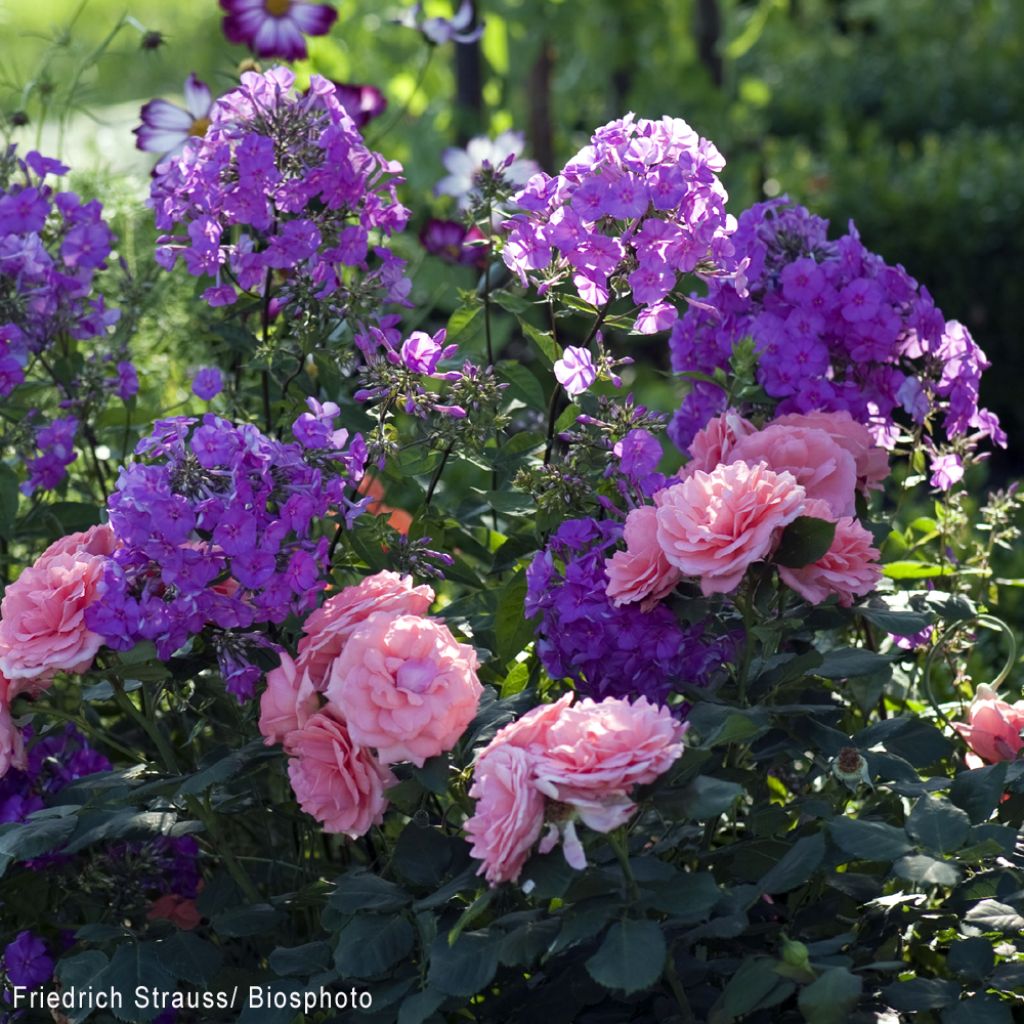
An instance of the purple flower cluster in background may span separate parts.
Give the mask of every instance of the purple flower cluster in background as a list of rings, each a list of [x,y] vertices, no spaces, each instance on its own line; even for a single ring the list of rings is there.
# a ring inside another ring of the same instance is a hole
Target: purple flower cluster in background
[[[736,223],[725,211],[727,195],[717,175],[726,163],[716,148],[681,119],[666,117],[656,121],[628,116],[597,129],[591,141],[554,178],[539,172],[513,199],[523,211],[506,221],[508,237],[502,253],[505,263],[525,285],[532,280],[543,292],[570,275],[579,297],[595,306],[605,306],[614,291],[629,292],[641,308],[634,329],[646,334],[668,329],[678,316],[676,307],[667,300],[682,274],[716,275],[733,269],[733,246],[728,238]]]
[[[294,443],[285,443],[266,437],[252,424],[237,425],[208,413],[201,421],[185,416],[159,421],[151,434],[138,443],[135,462],[123,470],[108,503],[109,521],[120,543],[105,570],[103,599],[88,609],[88,625],[114,649],[127,650],[142,639],[152,641],[165,660],[208,625],[223,631],[244,630],[257,623],[283,621],[289,614],[310,611],[324,583],[328,551],[327,537],[313,535],[316,520],[341,511],[349,522],[363,507],[345,496],[346,484],[361,479],[367,452],[362,437],[333,428],[339,407],[308,399],[310,410],[293,424]],[[228,688],[241,699],[249,696],[261,672],[245,659],[237,633],[216,644]],[[265,646],[262,636],[252,635],[252,646]]]
[[[293,91],[294,74],[282,67],[261,74],[245,72],[241,86],[215,102],[205,134],[190,138],[180,155],[158,166],[150,194],[158,228],[167,233],[160,238],[156,257],[166,268],[181,260],[191,275],[214,279],[202,295],[212,307],[234,303],[241,292],[263,297],[273,287],[276,309],[287,308],[290,323],[300,317],[350,317],[355,323],[357,340],[370,324],[381,323],[383,305],[405,302],[410,286],[401,260],[373,239],[403,230],[409,215],[395,195],[402,166],[368,150],[333,83],[315,75],[305,95]]]
[[[781,198],[757,205],[743,213],[733,238],[737,258],[746,261],[747,294],[741,294],[727,282],[713,282],[703,304],[693,305],[673,328],[670,341],[673,368],[678,372],[708,374],[727,369],[736,342],[752,337],[757,355],[757,382],[777,404],[777,413],[845,410],[870,428],[878,443],[891,449],[898,434],[897,415],[920,424],[942,417],[942,427],[950,439],[974,431],[1004,445],[1006,440],[994,415],[977,407],[981,373],[989,364],[961,324],[945,321],[927,291],[899,266],[891,266],[864,246],[851,222],[848,233],[833,242],[827,239],[828,222]],[[670,427],[670,437],[685,449],[699,429],[726,407],[727,393],[711,382],[697,380]]]
[[[615,606],[606,596],[605,560],[622,536],[621,523],[588,519],[566,520],[552,536],[545,550],[537,552],[527,572],[526,616],[540,615],[536,650],[545,669],[555,679],[572,679],[580,694],[594,698],[643,696],[662,705],[681,684],[707,685],[717,668],[732,655],[733,641],[730,637],[705,638],[702,624],[684,628],[670,608],[661,605],[645,613],[636,605]]]

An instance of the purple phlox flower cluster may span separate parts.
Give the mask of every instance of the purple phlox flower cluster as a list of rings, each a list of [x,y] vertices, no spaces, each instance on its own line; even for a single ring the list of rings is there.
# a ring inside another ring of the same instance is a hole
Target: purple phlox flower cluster
[[[327,34],[338,17],[337,11],[332,4],[311,2],[311,0],[220,0],[220,7],[226,12],[222,25],[225,36],[231,42],[247,46],[259,57],[277,57],[287,60],[301,60],[307,57],[306,36],[322,36]]]
[[[462,148],[454,147],[446,149],[442,156],[442,162],[447,173],[435,186],[436,194],[454,197],[458,202],[460,209],[467,210],[484,185],[484,178],[489,175],[499,176],[507,188],[521,189],[541,169],[536,162],[521,155],[526,147],[523,132],[508,130],[493,139],[485,136],[474,137]]]
[[[102,852],[106,869],[127,879],[133,891],[148,896],[172,894],[188,899],[194,899],[200,891],[202,878],[199,863],[199,845],[193,836],[158,836],[152,839],[111,844]]]
[[[598,380],[608,380],[616,387],[622,387],[622,379],[615,371],[616,367],[633,364],[634,360],[630,357],[614,359],[604,350],[602,333],[598,331],[595,337],[597,352],[596,359],[588,348],[570,345],[566,346],[560,359],[555,362],[553,367],[554,375],[570,397],[574,398],[586,391]]]
[[[717,275],[734,271],[733,250],[729,237],[736,223],[725,211],[727,195],[717,175],[726,163],[712,142],[701,138],[684,120],[667,117],[657,121],[629,116],[598,129],[590,142],[553,178],[542,172],[534,175],[513,199],[522,210],[504,223],[508,234],[501,256],[525,286],[532,280],[544,292],[569,276],[580,298],[594,306],[605,306],[614,291],[628,292],[641,310],[633,328],[644,333],[667,329],[679,314],[668,299],[682,274]]]
[[[186,80],[183,89],[185,103],[182,107],[160,98],[151,100],[142,107],[140,112],[141,124],[133,130],[138,149],[159,154],[163,158],[174,156],[181,152],[189,138],[204,136],[209,126],[213,100],[212,94],[208,86],[192,72]]]
[[[472,0],[463,0],[456,13],[449,19],[439,17],[421,18],[423,3],[417,2],[403,12],[396,23],[419,32],[432,45],[441,45],[450,42],[465,44],[475,42],[483,35],[484,23],[473,25],[475,12]]]
[[[610,463],[605,475],[610,476],[617,473],[624,477],[635,490],[645,497],[651,496],[666,485],[666,477],[656,469],[663,455],[661,444],[655,435],[642,427],[630,431],[624,438],[613,445],[612,453],[619,461]]]
[[[381,321],[383,305],[406,302],[411,284],[404,274],[405,263],[378,241],[404,228],[409,215],[395,195],[402,166],[369,150],[330,81],[315,75],[305,95],[294,92],[294,74],[280,66],[262,74],[244,72],[240,86],[215,102],[206,134],[190,138],[180,155],[158,166],[150,194],[160,236],[156,256],[167,269],[180,259],[193,276],[214,279],[202,295],[212,307],[235,303],[240,291],[264,296],[268,286],[291,322],[300,317],[349,317],[358,333]]]
[[[78,454],[75,448],[75,440],[80,421],[75,416],[64,416],[45,423],[34,431],[34,446],[38,454],[32,454],[24,460],[29,476],[19,487],[23,494],[31,495],[37,490],[52,490],[59,486],[67,476],[67,467],[77,459]]]
[[[482,231],[475,225],[468,227],[457,221],[430,218],[420,232],[420,241],[427,252],[450,264],[482,267],[487,257],[487,247],[483,244],[486,240]]]
[[[616,608],[606,596],[605,560],[622,537],[621,523],[588,519],[567,520],[535,556],[527,572],[526,616],[539,615],[536,650],[547,672],[555,679],[571,679],[581,694],[595,698],[644,696],[661,704],[682,684],[706,685],[723,656],[722,641],[703,638],[703,627],[684,630],[668,606],[660,605],[645,613],[635,604]]]
[[[138,443],[135,461],[123,470],[108,503],[109,521],[120,543],[105,569],[102,597],[88,611],[88,625],[114,649],[127,650],[143,639],[155,643],[159,657],[166,659],[207,627],[224,631],[245,631],[257,623],[283,621],[290,613],[303,614],[313,607],[324,584],[328,554],[328,538],[317,535],[316,524],[326,516],[342,513],[349,523],[365,504],[348,499],[345,486],[362,478],[367,450],[361,436],[333,428],[338,406],[309,399],[310,410],[293,424],[294,443],[267,438],[252,424],[235,424],[208,413],[200,420],[181,416],[156,422],[153,432]],[[233,688],[243,696],[250,687],[251,673],[232,671]]]
[[[964,327],[954,321],[947,323],[927,291],[899,266],[892,266],[865,247],[851,222],[847,234],[832,242],[827,239],[828,222],[783,199],[759,204],[744,212],[732,240],[738,257],[747,261],[745,295],[727,282],[712,282],[706,299],[690,308],[673,328],[670,341],[673,368],[678,372],[710,375],[728,368],[736,343],[752,337],[757,359],[756,380],[777,407],[777,413],[845,410],[870,428],[878,443],[891,449],[899,434],[897,415],[930,427],[941,417],[942,428],[950,439],[974,431],[1003,445],[1006,441],[995,416],[978,406],[978,385],[987,361]],[[724,410],[727,397],[722,387],[697,379],[669,429],[674,442],[684,449],[711,417]]]
[[[384,402],[408,413],[423,417],[435,413],[463,419],[467,413],[461,406],[443,403],[444,393],[423,386],[427,378],[445,384],[459,381],[473,370],[471,363],[465,363],[461,370],[438,371],[439,362],[453,357],[458,351],[456,344],[446,345],[446,329],[442,328],[432,336],[416,330],[397,347],[382,331],[373,331],[379,346],[377,355],[369,360],[362,372],[365,385],[354,394],[355,400],[361,402]]]
[[[218,367],[201,367],[194,376],[192,382],[193,393],[202,400],[210,401],[223,390],[223,377]]]

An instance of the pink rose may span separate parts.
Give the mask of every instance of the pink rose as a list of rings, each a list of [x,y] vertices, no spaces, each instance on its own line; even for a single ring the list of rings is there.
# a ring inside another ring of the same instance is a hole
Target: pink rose
[[[737,443],[745,437],[756,432],[756,427],[734,410],[730,409],[711,420],[695,435],[688,449],[691,459],[678,472],[679,479],[686,479],[698,470],[711,473],[718,465],[733,461],[730,455]]]
[[[0,607],[0,669],[12,682],[12,697],[26,689],[37,694],[48,687],[56,671],[80,673],[89,669],[103,639],[85,626],[85,610],[96,600],[103,574],[105,559],[102,555],[80,553],[50,555],[26,570],[6,591]]]
[[[550,744],[551,729],[560,718],[565,709],[572,705],[573,694],[565,694],[556,702],[539,706],[522,715],[519,719],[501,728],[495,735],[486,749],[484,753],[505,744],[527,750],[536,755],[547,749]]]
[[[853,456],[833,440],[824,430],[772,424],[764,429],[739,440],[729,454],[729,462],[744,461],[752,465],[763,461],[773,472],[789,472],[804,489],[808,498],[826,500],[836,516],[855,515],[855,494],[857,483],[857,467]]]
[[[10,713],[9,698],[9,681],[0,672],[0,779],[12,768],[25,768],[25,761],[22,735],[20,729],[16,726]]]
[[[782,580],[812,604],[822,603],[830,594],[837,594],[842,607],[850,607],[854,597],[862,596],[873,590],[883,576],[878,561],[881,553],[874,547],[872,534],[852,517],[840,517],[836,522],[835,536],[827,553],[817,561],[797,569],[780,566],[779,573]],[[808,501],[803,515],[834,521],[829,508],[823,501]]]
[[[478,874],[483,874],[491,886],[517,879],[534,845],[540,837],[544,818],[544,798],[534,784],[533,775],[534,758],[529,752],[510,743],[504,743],[487,749],[477,762],[469,795],[476,800],[475,812],[464,824],[471,843],[470,855],[482,861]]]
[[[859,489],[863,492],[881,488],[883,482],[889,475],[888,453],[882,448],[875,445],[873,437],[868,428],[856,421],[847,410],[832,412],[818,411],[804,414],[796,413],[787,414],[776,418],[772,424],[824,430],[838,445],[851,454],[855,461]]]
[[[427,585],[413,587],[411,578],[387,570],[363,579],[358,585],[347,587],[330,598],[307,618],[303,626],[305,636],[298,643],[299,665],[308,673],[316,688],[322,691],[326,685],[331,663],[341,652],[353,630],[371,615],[379,612],[416,615],[425,614],[435,599],[434,591]]]
[[[388,803],[383,793],[397,781],[389,770],[380,764],[371,752],[354,743],[343,720],[328,708],[311,716],[301,728],[289,734],[285,749],[289,755],[288,772],[292,788],[302,809],[322,823],[326,832],[344,834],[353,839],[365,834],[373,824],[380,824]]]
[[[657,538],[667,560],[685,575],[700,578],[702,594],[727,593],[738,587],[748,566],[769,556],[782,528],[802,514],[806,493],[789,472],[773,472],[763,463],[751,466],[743,461],[719,467],[709,473],[697,471],[688,479],[661,492],[657,516]]]
[[[624,526],[625,551],[617,551],[604,563],[608,581],[606,592],[616,606],[641,601],[641,611],[648,611],[675,588],[682,576],[679,570],[669,563],[657,541],[657,509],[653,506],[643,506],[630,511]]]
[[[1017,701],[1012,705],[1000,699],[995,691],[990,686],[983,684],[978,686],[968,712],[968,723],[953,723],[954,727],[974,752],[989,763],[1014,760],[1024,744],[1021,733],[1024,728],[1024,701]]]
[[[307,671],[299,671],[295,663],[287,653],[281,653],[281,665],[267,673],[267,686],[261,697],[259,728],[267,746],[283,742],[290,733],[303,727],[308,719],[319,710],[320,700]]]
[[[94,555],[111,556],[119,544],[113,530],[108,524],[94,526],[86,531],[74,533],[58,539],[42,553],[36,563],[38,565],[49,558],[61,555]]]
[[[408,760],[421,767],[427,759],[452,749],[478,710],[482,688],[476,674],[477,660],[474,648],[457,642],[443,622],[417,615],[374,614],[353,631],[341,653],[332,664],[325,695],[342,711],[356,744],[376,748],[382,761],[387,764]]]
[[[537,787],[549,798],[578,806],[581,818],[592,828],[605,832],[622,823],[623,801],[635,786],[650,783],[666,771],[682,755],[685,727],[673,717],[668,708],[652,704],[643,696],[632,703],[623,698],[606,698],[599,703],[587,698],[563,710],[548,736],[549,745],[539,758],[536,768]],[[591,820],[595,812],[609,802],[615,809],[614,824],[595,823]]]

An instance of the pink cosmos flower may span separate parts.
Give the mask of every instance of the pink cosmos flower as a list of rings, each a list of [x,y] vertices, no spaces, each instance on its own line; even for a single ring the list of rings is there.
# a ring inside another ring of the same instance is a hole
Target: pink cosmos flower
[[[21,731],[15,724],[10,713],[9,700],[10,681],[0,671],[0,779],[12,768],[25,768],[25,755]]]
[[[740,440],[756,432],[756,427],[734,410],[730,409],[711,420],[695,435],[688,448],[691,459],[678,472],[679,479],[685,479],[698,470],[711,473],[718,465],[733,461],[731,453]]]
[[[840,606],[849,607],[855,597],[862,596],[874,590],[883,575],[879,564],[880,552],[873,546],[873,535],[852,517],[841,517],[836,521],[827,504],[821,501],[807,501],[803,515],[835,521],[836,529],[834,539],[827,553],[818,561],[799,568],[778,567],[781,580],[812,604],[822,603],[830,594],[838,595]]]
[[[464,824],[471,843],[470,855],[482,861],[477,873],[483,875],[491,886],[517,879],[533,847],[540,837],[544,820],[544,798],[533,782],[534,759],[525,749],[506,743],[489,749],[477,762],[469,795],[476,800],[475,812]]]
[[[370,752],[354,743],[343,720],[327,707],[309,718],[301,728],[289,734],[286,751],[289,755],[288,772],[292,788],[303,810],[321,822],[327,832],[344,834],[353,839],[365,834],[372,826],[381,822],[388,803],[383,793],[398,781]]]
[[[808,413],[791,413],[776,418],[771,424],[824,430],[834,442],[853,456],[856,465],[858,489],[864,493],[881,488],[890,471],[887,451],[875,445],[874,439],[867,427],[855,420],[847,410],[830,412],[818,411]]]
[[[343,713],[355,743],[376,749],[385,764],[408,760],[421,767],[426,760],[453,748],[478,710],[482,687],[476,675],[477,659],[474,648],[457,642],[443,622],[417,615],[373,614],[353,632],[332,666],[325,695]]]
[[[808,498],[825,500],[837,516],[855,515],[855,495],[858,477],[855,459],[849,452],[839,445],[823,430],[810,428],[771,424],[765,428],[739,440],[729,453],[729,462],[742,460],[750,464],[763,462],[774,472],[789,472],[805,490]]]
[[[802,514],[806,493],[789,472],[773,472],[764,462],[751,466],[743,461],[717,467],[710,474],[699,470],[686,480],[660,492],[657,513],[657,538],[667,560],[685,575],[700,578],[702,594],[727,593],[738,587],[749,565],[768,557],[782,528]]]
[[[288,653],[281,653],[281,665],[267,673],[267,686],[261,697],[259,728],[267,746],[284,742],[289,734],[303,727],[310,717],[319,710],[320,701],[307,670],[300,671]]]
[[[36,694],[47,688],[56,671],[79,673],[88,670],[103,640],[85,626],[85,611],[98,597],[105,560],[105,556],[80,553],[50,555],[23,571],[19,579],[7,588],[0,609],[0,669],[11,681],[11,697],[26,690]]]
[[[319,692],[325,689],[332,661],[340,654],[352,632],[371,615],[378,612],[415,615],[425,614],[435,599],[434,591],[427,585],[413,587],[411,578],[387,570],[364,578],[358,585],[347,587],[326,600],[322,606],[308,617],[303,625],[304,636],[298,643],[299,664]]]
[[[606,592],[616,606],[639,601],[641,610],[648,611],[673,590],[683,575],[666,558],[657,540],[657,509],[653,506],[643,506],[630,511],[624,526],[625,551],[617,551],[604,563],[608,581]]]
[[[325,3],[313,3],[308,0],[220,0],[220,6],[226,13],[222,23],[224,33],[229,42],[247,45],[259,57],[279,57],[286,60],[304,59],[307,55],[305,36],[321,36],[328,33],[338,16],[333,6]]]
[[[968,722],[952,724],[975,754],[990,763],[1015,759],[1024,744],[1021,733],[1024,728],[1024,701],[1018,701],[1013,704],[1001,700],[995,690],[985,684],[978,686],[968,712]]]
[[[186,80],[184,87],[185,106],[181,107],[166,100],[158,98],[150,101],[143,106],[140,113],[142,123],[132,131],[136,136],[136,147],[141,150],[161,154],[161,159],[178,154],[190,137],[203,137],[209,127],[213,100],[209,87],[192,73]]]

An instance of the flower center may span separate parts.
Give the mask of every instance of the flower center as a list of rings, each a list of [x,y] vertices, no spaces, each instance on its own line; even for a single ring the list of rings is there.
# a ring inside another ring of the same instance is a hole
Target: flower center
[[[289,13],[293,0],[264,0],[264,8],[266,13],[275,17],[284,17]]]
[[[193,121],[189,129],[189,136],[203,137],[207,132],[211,123],[210,118],[206,117],[200,117]]]
[[[404,663],[398,670],[396,681],[398,686],[402,689],[419,694],[424,692],[430,686],[437,674],[437,668],[433,662],[426,660],[421,661],[412,660]]]

